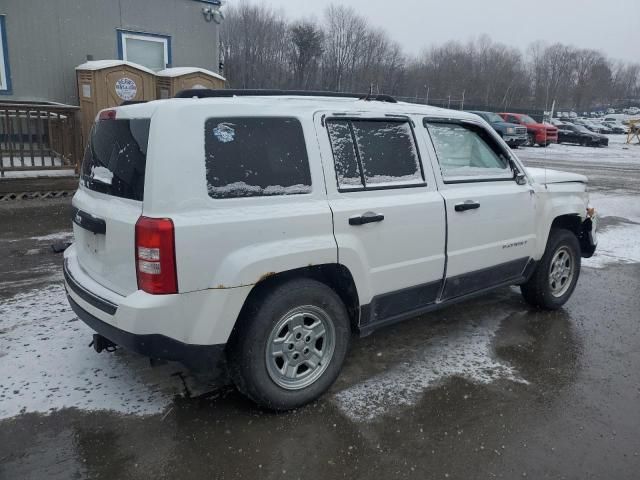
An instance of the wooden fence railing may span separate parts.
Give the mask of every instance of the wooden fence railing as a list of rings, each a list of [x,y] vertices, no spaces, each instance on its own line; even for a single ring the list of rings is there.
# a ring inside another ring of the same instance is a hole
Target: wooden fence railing
[[[79,119],[79,107],[50,104],[8,103],[0,103],[0,177],[4,177],[6,172],[72,169],[77,173],[82,158],[81,133],[81,125]]]

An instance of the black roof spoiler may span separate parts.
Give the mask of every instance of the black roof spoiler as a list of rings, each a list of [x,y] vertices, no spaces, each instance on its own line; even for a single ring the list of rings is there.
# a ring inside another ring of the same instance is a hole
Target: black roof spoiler
[[[351,98],[369,101],[377,101],[389,103],[397,103],[397,100],[392,96],[384,94],[373,94],[351,93],[324,91],[283,90],[280,89],[187,89],[177,93],[173,98],[221,98],[247,96],[278,96],[323,97],[346,98]]]

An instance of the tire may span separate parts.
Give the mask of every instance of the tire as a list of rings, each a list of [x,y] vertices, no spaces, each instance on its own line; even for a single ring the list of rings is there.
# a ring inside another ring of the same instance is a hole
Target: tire
[[[521,285],[521,291],[524,298],[531,305],[542,309],[554,310],[561,308],[571,296],[579,278],[581,262],[581,252],[578,240],[574,233],[565,229],[551,229],[545,252],[542,258],[531,277],[525,284]],[[551,278],[552,273],[555,273],[555,277]]]
[[[529,134],[528,137],[528,141],[526,145],[527,146],[534,147],[536,144],[535,139],[535,135],[533,134]]]
[[[229,344],[228,355],[230,376],[240,392],[262,407],[280,411],[300,407],[320,397],[335,381],[340,371],[349,347],[351,331],[349,317],[345,306],[337,294],[327,285],[311,279],[302,278],[285,282],[255,297],[243,310]]]

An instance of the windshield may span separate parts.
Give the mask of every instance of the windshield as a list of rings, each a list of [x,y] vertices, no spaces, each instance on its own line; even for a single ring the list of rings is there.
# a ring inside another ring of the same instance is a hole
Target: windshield
[[[591,133],[585,126],[581,125],[575,125],[574,128],[574,130],[582,133]]]
[[[527,115],[521,115],[520,117],[520,121],[524,124],[535,124],[537,123],[534,119]]]
[[[491,123],[502,122],[504,122],[503,118],[501,117],[497,114],[492,112],[487,112],[483,114],[483,115],[486,120]]]

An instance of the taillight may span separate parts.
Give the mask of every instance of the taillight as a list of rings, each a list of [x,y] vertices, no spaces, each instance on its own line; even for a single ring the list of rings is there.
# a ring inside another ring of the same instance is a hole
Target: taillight
[[[111,120],[116,119],[116,110],[110,109],[108,110],[103,110],[99,113],[98,120]]]
[[[152,218],[141,216],[138,220],[135,227],[135,257],[138,288],[148,293],[155,294],[173,294],[178,292],[177,283],[177,276],[175,256],[175,241],[174,226],[172,220],[167,218]]]

